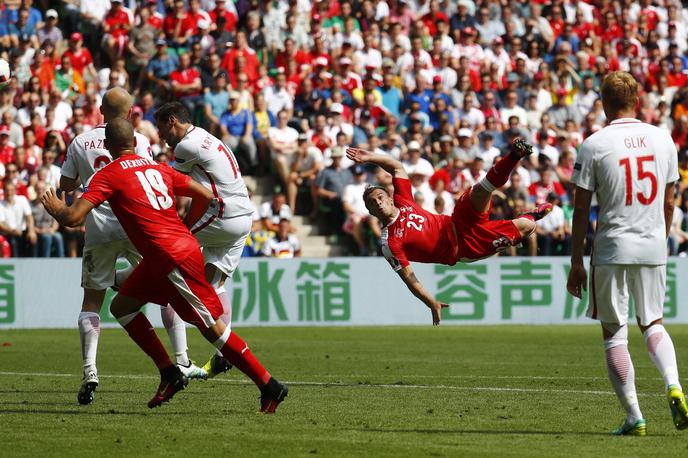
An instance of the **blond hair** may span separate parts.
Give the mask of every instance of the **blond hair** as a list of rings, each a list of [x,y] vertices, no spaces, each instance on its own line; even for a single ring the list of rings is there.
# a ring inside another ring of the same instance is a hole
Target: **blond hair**
[[[634,110],[638,102],[638,84],[632,75],[626,72],[616,71],[607,75],[603,80],[601,87],[601,97],[606,114],[612,114],[627,111]]]

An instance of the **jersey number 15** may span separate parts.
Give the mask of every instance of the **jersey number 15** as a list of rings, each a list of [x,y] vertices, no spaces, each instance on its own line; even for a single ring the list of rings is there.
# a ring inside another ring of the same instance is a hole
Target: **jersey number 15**
[[[656,199],[658,185],[657,178],[653,172],[644,169],[644,162],[654,162],[654,155],[649,155],[647,156],[640,156],[635,158],[637,166],[636,172],[638,181],[642,180],[649,179],[651,187],[650,195],[646,197],[642,192],[637,192],[636,195],[638,202],[643,205],[649,205]],[[631,158],[624,158],[619,161],[621,166],[625,168],[626,192],[625,204],[628,206],[632,205],[633,201],[633,179],[631,169]]]

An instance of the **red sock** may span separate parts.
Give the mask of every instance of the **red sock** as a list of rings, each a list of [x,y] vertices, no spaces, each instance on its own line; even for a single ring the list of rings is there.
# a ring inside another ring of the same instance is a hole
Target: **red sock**
[[[512,172],[520,160],[520,158],[510,153],[495,162],[494,164],[487,173],[486,178],[489,183],[496,189],[505,185],[509,179]]]
[[[226,359],[245,374],[259,387],[265,386],[271,377],[270,374],[253,355],[248,346],[235,332],[231,332],[227,341],[220,350]]]
[[[154,330],[150,322],[143,313],[138,313],[133,320],[123,326],[134,342],[153,360],[159,369],[165,368],[173,365],[167,352]]]

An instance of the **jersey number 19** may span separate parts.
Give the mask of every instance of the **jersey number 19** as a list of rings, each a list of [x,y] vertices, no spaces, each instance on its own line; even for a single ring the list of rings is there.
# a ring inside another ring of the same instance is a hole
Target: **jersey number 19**
[[[152,207],[156,210],[165,210],[171,207],[175,200],[169,195],[167,187],[160,172],[154,169],[147,169],[145,172],[137,171],[135,173],[141,184]],[[156,195],[155,190],[160,194],[160,196]]]

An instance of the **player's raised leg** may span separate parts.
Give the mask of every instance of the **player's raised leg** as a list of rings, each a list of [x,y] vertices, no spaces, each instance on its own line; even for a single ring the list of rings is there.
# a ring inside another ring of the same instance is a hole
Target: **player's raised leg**
[[[97,372],[96,361],[97,350],[100,331],[100,322],[99,315],[106,290],[97,290],[84,288],[84,294],[81,311],[78,320],[83,366],[83,377],[77,398],[80,404],[90,404],[94,399],[96,389],[99,383]]]
[[[626,418],[622,426],[613,432],[614,435],[625,435],[646,436],[646,424],[639,407],[635,384],[635,371],[628,348],[628,326],[609,323],[602,323],[605,353],[609,379],[626,413]]]

